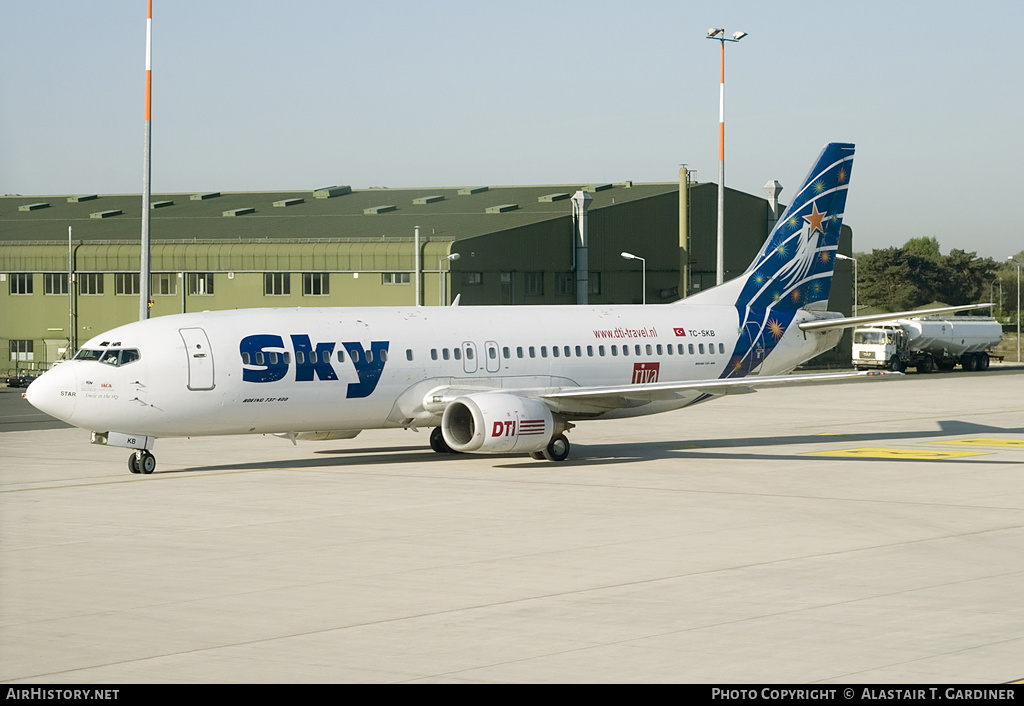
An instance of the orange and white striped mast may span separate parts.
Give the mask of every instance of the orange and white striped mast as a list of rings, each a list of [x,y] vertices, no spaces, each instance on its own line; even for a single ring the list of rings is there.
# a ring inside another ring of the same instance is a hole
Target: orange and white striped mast
[[[146,52],[145,73],[146,79],[144,117],[145,122],[144,137],[144,171],[143,180],[140,285],[140,320],[149,319],[150,277],[150,232],[151,163],[151,98],[152,76],[151,66],[152,50],[152,0],[148,0],[148,11],[146,33]]]
[[[725,36],[725,30],[721,28],[708,28],[706,38],[719,40],[721,44],[720,100],[719,151],[719,181],[718,204],[717,243],[716,276],[716,284],[722,284],[724,280],[724,207],[725,155],[724,146],[725,138],[724,117],[725,45],[726,41],[737,42],[744,37],[747,33],[740,31],[734,33],[731,39]]]

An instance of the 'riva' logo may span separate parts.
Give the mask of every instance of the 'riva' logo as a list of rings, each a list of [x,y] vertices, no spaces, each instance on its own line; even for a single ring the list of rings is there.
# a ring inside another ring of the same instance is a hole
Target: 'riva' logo
[[[266,334],[245,336],[241,341],[239,347],[244,367],[241,375],[246,382],[261,383],[274,382],[282,379],[289,373],[293,354],[295,365],[295,381],[337,381],[338,377],[332,362],[337,343],[333,342],[312,343],[308,335],[291,335],[291,349],[286,348],[282,336]],[[372,341],[370,350],[365,350],[359,342],[341,342],[342,347],[348,356],[339,355],[339,361],[346,357],[353,364],[359,379],[359,383],[349,383],[346,398],[363,398],[369,396],[377,386],[387,359],[389,341]]]
[[[658,381],[660,370],[660,362],[649,362],[647,363],[634,363],[633,368],[632,384],[636,384],[653,383]]]

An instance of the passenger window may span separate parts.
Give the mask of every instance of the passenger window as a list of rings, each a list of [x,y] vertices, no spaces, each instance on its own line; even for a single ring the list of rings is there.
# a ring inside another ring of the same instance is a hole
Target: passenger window
[[[460,348],[457,348],[453,349],[453,355],[455,360],[461,360],[462,356],[462,352]]]
[[[303,351],[296,351],[296,363],[299,365],[305,365],[305,355]]]
[[[431,359],[432,360],[436,361],[438,358],[438,354],[437,349],[431,349],[430,355]]]
[[[473,360],[474,358],[474,352],[473,348],[469,347],[467,347],[465,352],[467,360]]]
[[[576,357],[582,357],[582,351],[581,346],[576,346],[575,349],[575,353]]]
[[[600,357],[605,357],[605,347],[601,344],[598,348],[599,356]]]
[[[492,347],[487,348],[488,356],[491,360],[495,360],[497,357],[497,350]]]
[[[661,344],[657,344],[656,348],[657,352],[657,355],[662,355],[662,346]]]
[[[244,365],[250,365],[250,359],[251,361],[250,354],[247,352],[243,352],[241,355],[242,361]]]
[[[623,345],[622,348],[622,352],[623,356],[628,356],[629,354],[629,346],[627,345]]]
[[[534,346],[530,346],[528,350],[529,350],[529,357],[531,358],[535,358],[536,356],[535,352],[535,348]]]
[[[443,347],[442,352],[442,358],[446,361],[450,359],[450,353],[449,349]]]
[[[343,363],[345,359],[344,357],[344,353],[343,349],[339,349],[337,352],[337,359],[339,363]]]
[[[589,357],[593,357],[594,352],[593,350],[593,346],[588,344],[587,349],[587,356]]]
[[[720,354],[724,354],[725,353],[725,349],[724,344],[720,343],[719,344],[719,352]]]
[[[699,344],[698,345],[698,350],[700,354],[704,354],[705,350],[704,349],[704,345],[705,344],[701,343]]]
[[[637,356],[642,355],[641,350],[641,346],[638,344],[636,344],[634,349]]]
[[[517,353],[517,357],[521,359],[525,356],[524,355],[523,348],[520,346],[516,349]]]
[[[506,346],[506,347],[503,348],[503,355],[506,360],[510,358],[511,358],[511,353],[510,348]]]
[[[646,352],[647,356],[652,355],[652,347],[649,343],[646,346]]]
[[[256,365],[260,366],[264,366],[264,353],[261,351],[255,353],[255,357]]]
[[[541,357],[543,358],[547,358],[547,347],[545,346],[541,346]]]
[[[615,344],[610,347],[612,357],[617,357],[618,355],[618,348]]]
[[[693,355],[694,353],[694,346],[691,342],[691,344],[688,344],[688,351],[690,355]]]
[[[557,346],[553,346],[552,349],[552,353],[553,357],[559,357],[559,347]]]
[[[406,356],[408,361],[413,361],[413,353],[412,349],[407,349],[406,352]]]

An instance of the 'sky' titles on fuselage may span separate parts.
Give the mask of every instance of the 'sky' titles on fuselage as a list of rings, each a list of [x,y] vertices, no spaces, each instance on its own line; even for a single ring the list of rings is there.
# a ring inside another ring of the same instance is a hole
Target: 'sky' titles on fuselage
[[[283,337],[270,334],[248,335],[241,340],[239,347],[245,366],[242,373],[243,381],[257,383],[275,382],[284,379],[292,365],[283,354],[285,350]],[[338,377],[332,363],[336,342],[323,342],[313,345],[308,335],[294,333],[290,337],[295,356],[295,382],[324,381],[337,381]],[[369,353],[357,342],[341,342],[357,373],[359,382],[348,384],[346,398],[363,398],[369,396],[377,386],[383,370],[389,345],[389,341],[372,341]]]

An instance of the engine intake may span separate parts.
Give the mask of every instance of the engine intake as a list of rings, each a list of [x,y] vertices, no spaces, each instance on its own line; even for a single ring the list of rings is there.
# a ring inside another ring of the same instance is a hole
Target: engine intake
[[[457,398],[445,408],[442,418],[441,429],[445,441],[452,450],[462,452],[497,453],[535,452],[544,450],[555,433],[554,419],[550,410],[543,402],[505,393],[478,393]]]

